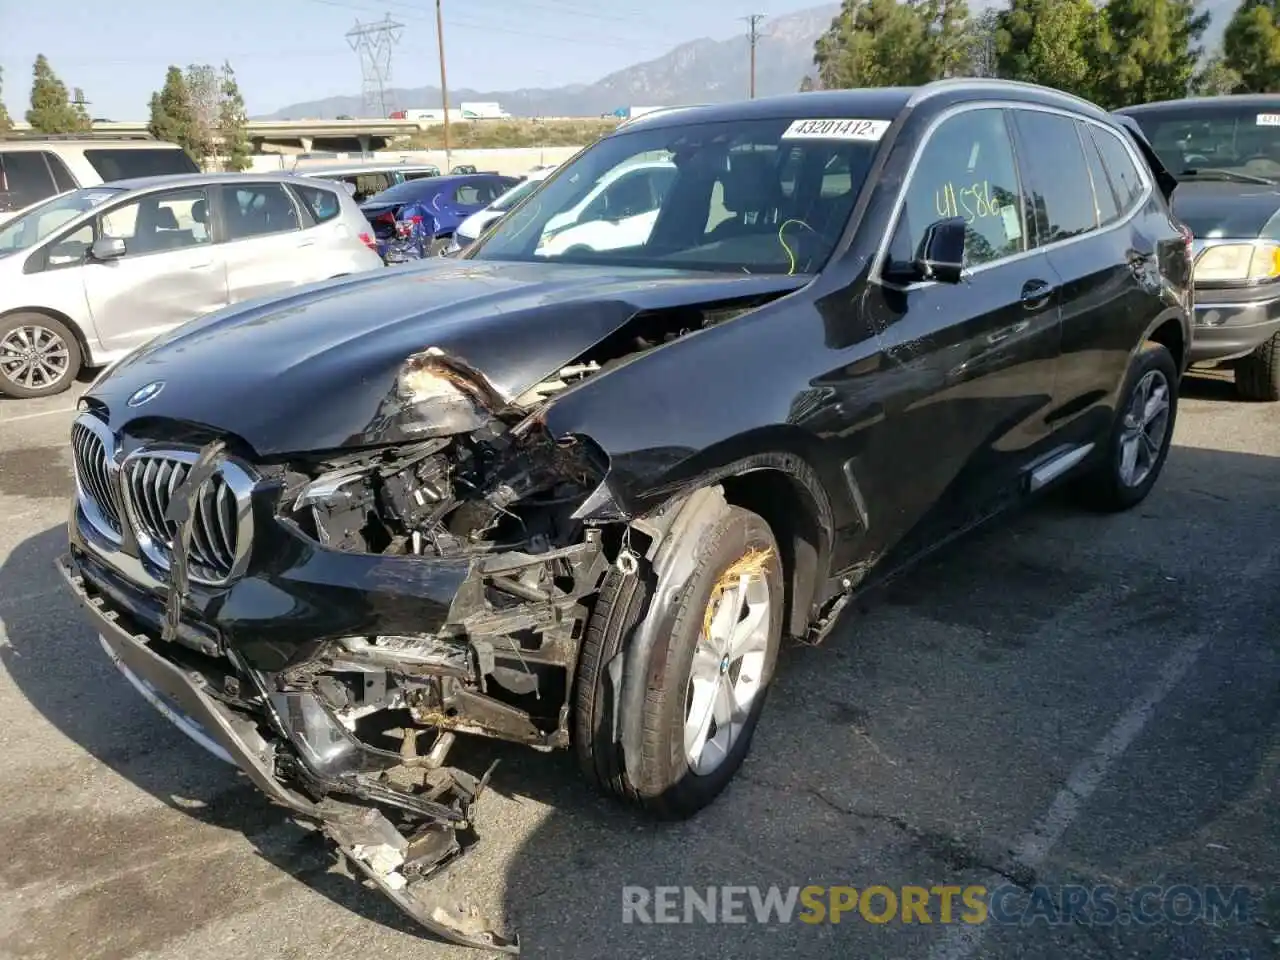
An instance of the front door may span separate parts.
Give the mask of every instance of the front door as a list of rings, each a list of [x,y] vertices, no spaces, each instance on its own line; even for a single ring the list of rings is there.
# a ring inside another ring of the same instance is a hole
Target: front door
[[[83,279],[86,300],[98,338],[107,351],[127,350],[177,325],[228,304],[226,274],[219,245],[214,244],[208,226],[206,191],[202,187],[154,192],[104,211],[97,219],[96,236],[124,239],[126,252],[122,258],[101,262],[88,258],[78,272]]]
[[[890,242],[886,263],[911,262],[930,223],[959,216],[966,220],[965,275],[961,282],[873,283],[865,303],[883,342],[884,416],[849,469],[860,479],[867,501],[887,505],[880,517],[868,517],[866,555],[905,559],[986,515],[1017,490],[1024,467],[1047,449],[1060,339],[1059,281],[1045,255],[1034,251],[1006,111],[993,107],[961,111],[943,120],[921,147]]]

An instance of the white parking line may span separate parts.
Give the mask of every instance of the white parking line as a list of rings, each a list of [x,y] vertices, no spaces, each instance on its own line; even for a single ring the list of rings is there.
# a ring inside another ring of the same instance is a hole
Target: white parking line
[[[10,417],[0,418],[0,425],[51,415],[59,414],[72,413],[76,411],[76,407],[71,407],[26,414]]]
[[[1043,864],[1049,853],[1077,818],[1086,802],[1104,780],[1110,768],[1145,728],[1160,703],[1180,682],[1196,661],[1210,637],[1204,636],[1191,638],[1176,649],[1160,668],[1156,679],[1141,696],[1134,701],[1082,762],[1076,766],[1042,818],[1014,847],[1014,864],[1034,872]],[[968,960],[981,947],[987,925],[951,926],[930,951],[930,960]],[[1243,571],[1239,583],[1249,584],[1261,578],[1280,553],[1279,549],[1254,558]],[[994,874],[982,880],[989,890],[1006,882],[1005,877]]]

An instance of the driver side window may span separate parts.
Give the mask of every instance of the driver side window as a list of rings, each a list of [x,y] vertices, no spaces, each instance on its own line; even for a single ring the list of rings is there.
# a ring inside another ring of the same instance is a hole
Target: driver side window
[[[890,248],[890,256],[896,263],[913,260],[929,225],[939,220],[960,217],[966,222],[965,266],[979,266],[1023,251],[1027,248],[1024,211],[1011,138],[1004,111],[998,107],[964,111],[942,122],[924,144],[906,192],[904,203]]]

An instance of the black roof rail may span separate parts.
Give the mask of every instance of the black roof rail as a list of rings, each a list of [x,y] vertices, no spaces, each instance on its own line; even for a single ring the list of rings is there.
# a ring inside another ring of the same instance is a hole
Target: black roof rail
[[[0,140],[8,139],[30,141],[47,141],[51,142],[62,141],[91,140],[157,140],[150,132],[134,133],[102,131],[84,131],[76,133],[54,134],[39,133],[23,130],[9,130]]]

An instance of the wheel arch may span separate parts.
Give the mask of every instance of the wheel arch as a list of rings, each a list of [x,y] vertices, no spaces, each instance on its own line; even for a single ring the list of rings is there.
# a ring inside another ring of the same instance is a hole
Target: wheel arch
[[[69,330],[76,341],[82,357],[81,364],[82,368],[88,368],[94,366],[95,362],[86,336],[80,325],[67,315],[57,310],[43,306],[24,306],[0,311],[0,323],[17,314],[35,314],[59,321]]]
[[[1151,323],[1134,349],[1134,357],[1145,342],[1151,341],[1159,343],[1169,350],[1180,373],[1184,372],[1188,366],[1191,337],[1181,313],[1170,311],[1161,315]]]

